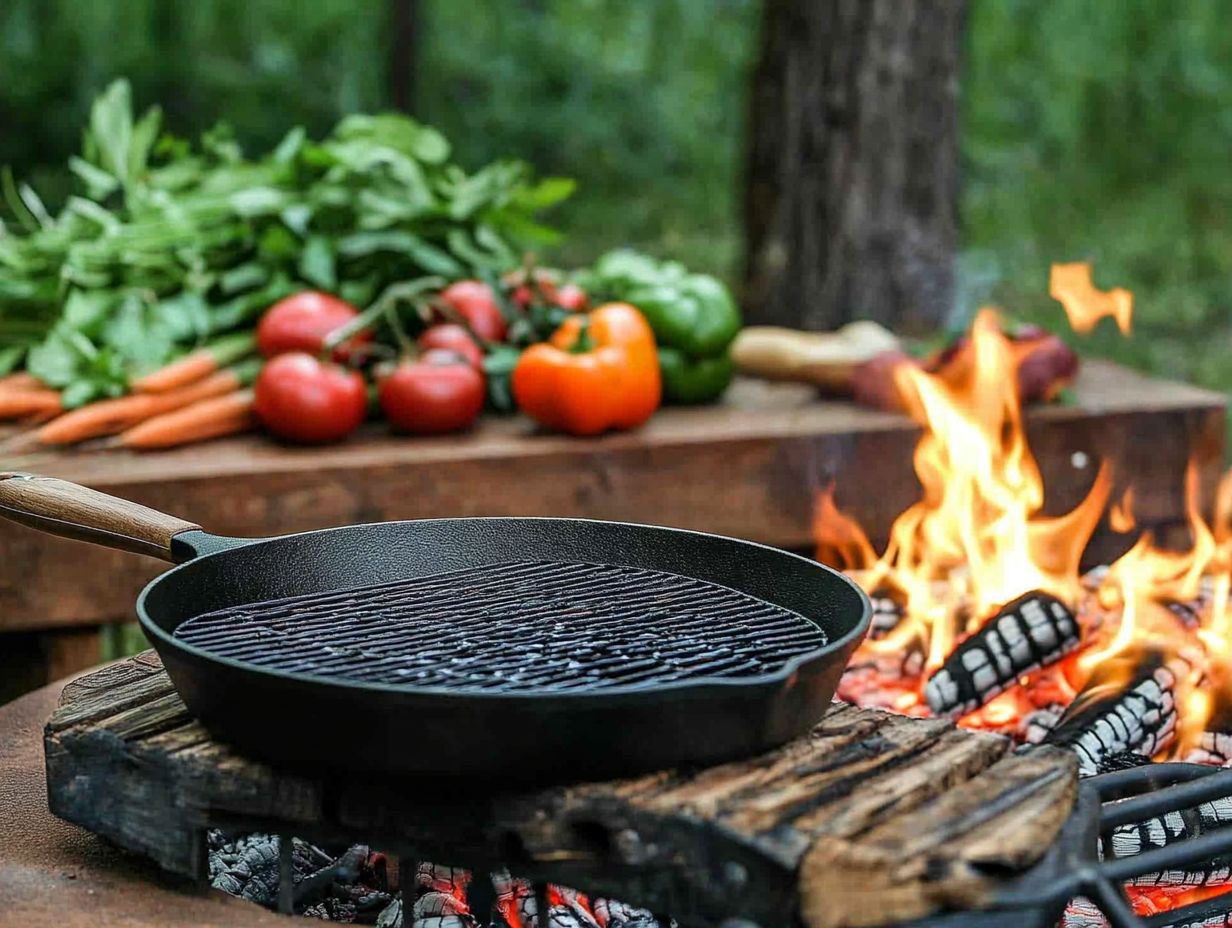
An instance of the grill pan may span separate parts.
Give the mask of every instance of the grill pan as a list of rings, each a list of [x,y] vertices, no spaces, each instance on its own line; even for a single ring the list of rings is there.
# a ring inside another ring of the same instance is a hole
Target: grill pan
[[[471,518],[374,523],[263,539],[240,539],[209,534],[193,523],[54,478],[0,472],[0,515],[50,533],[161,558],[179,564],[150,583],[137,598],[137,616],[187,707],[216,737],[269,762],[295,767],[350,769],[466,781],[524,785],[630,775],[673,767],[711,764],[769,750],[806,731],[825,713],[849,656],[867,631],[871,609],[862,591],[842,574],[802,557],[751,542],[669,528],[577,519]]]

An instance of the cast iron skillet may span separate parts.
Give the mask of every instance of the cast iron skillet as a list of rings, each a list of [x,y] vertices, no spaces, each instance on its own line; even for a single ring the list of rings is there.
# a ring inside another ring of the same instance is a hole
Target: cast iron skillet
[[[189,522],[58,479],[0,472],[0,515],[50,533],[162,558],[180,564],[147,585],[136,602],[139,620],[189,710],[217,736],[255,757],[296,767],[335,768],[526,784],[621,776],[680,766],[711,764],[768,750],[806,731],[825,713],[849,656],[868,629],[871,609],[865,594],[845,576],[808,559],[754,543],[683,530],[600,521],[536,518],[463,518],[367,524],[257,540],[213,536]],[[802,654],[780,673],[736,680],[661,684],[606,693],[497,694],[357,683],[276,671],[213,655],[172,636],[178,625],[191,617],[224,607],[526,559],[616,564],[674,573],[714,582],[798,612],[825,630],[828,644]]]

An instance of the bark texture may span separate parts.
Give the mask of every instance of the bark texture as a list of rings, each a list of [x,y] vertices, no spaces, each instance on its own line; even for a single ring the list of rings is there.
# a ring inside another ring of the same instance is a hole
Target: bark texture
[[[923,329],[942,321],[953,296],[953,258],[957,244],[958,78],[966,0],[766,0],[760,58],[752,90],[745,212],[747,249],[744,300],[750,322],[829,330],[859,317],[904,329]]]

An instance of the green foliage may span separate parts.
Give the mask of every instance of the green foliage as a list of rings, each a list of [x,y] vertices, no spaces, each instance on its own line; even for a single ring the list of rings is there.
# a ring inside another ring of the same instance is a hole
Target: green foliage
[[[1010,311],[1062,328],[1061,308],[1047,297],[1048,264],[1057,260],[1092,259],[1099,286],[1124,285],[1135,292],[1135,336],[1125,341],[1108,322],[1092,337],[1074,342],[1152,371],[1232,389],[1232,369],[1222,354],[1232,340],[1232,159],[1232,32],[1227,25],[1227,4],[1217,0],[1118,0],[1117,4],[1076,0],[977,0],[972,9],[964,90],[964,199],[967,297],[992,298]]]
[[[1081,345],[1163,373],[1232,388],[1232,371],[1219,349],[1232,342],[1232,169],[1232,36],[1224,0],[971,0],[963,101],[962,306],[993,298],[1014,313],[1059,326],[1060,310],[1046,295],[1049,262],[1092,257],[1100,285],[1128,285],[1137,295],[1138,337],[1124,341],[1109,323]],[[739,253],[740,172],[747,84],[756,50],[757,0],[541,0],[537,2],[421,0],[415,115],[443,130],[463,166],[512,155],[580,181],[578,194],[556,214],[570,242],[560,261],[580,264],[623,244],[734,279]],[[245,152],[270,150],[293,124],[317,138],[346,113],[379,111],[387,99],[387,4],[382,0],[198,0],[193,4],[154,0],[9,0],[0,6],[0,157],[29,187],[0,183],[27,206],[22,218],[37,222],[41,203],[60,205],[70,189],[61,166],[78,148],[90,100],[116,75],[130,76],[136,99],[161,103],[165,129],[190,137],[225,116]],[[318,252],[305,260],[306,275],[329,275]],[[375,247],[379,240],[359,238],[347,248]]]
[[[92,104],[81,155],[69,162],[87,191],[70,197],[54,218],[32,191],[9,181],[5,194],[22,231],[0,231],[0,278],[29,292],[0,293],[0,362],[11,366],[27,346],[26,368],[44,383],[62,390],[66,407],[124,391],[131,376],[144,374],[210,337],[247,324],[275,299],[305,285],[328,289],[364,306],[390,285],[431,272],[455,278],[512,269],[525,248],[554,241],[556,233],[536,221],[536,212],[569,196],[574,185],[557,177],[536,183],[524,162],[496,161],[471,174],[448,162],[450,147],[441,133],[401,114],[345,116],[323,141],[312,141],[302,127],[293,128],[268,156],[245,160],[224,126],[208,132],[198,148],[172,136],[159,137],[159,110],[135,118],[129,84],[119,79]]]
[[[535,4],[490,0],[420,0],[419,60],[415,75],[416,116],[440,129],[454,142],[457,161],[469,168],[511,156],[527,160],[545,173],[584,178],[577,196],[558,215],[572,245],[558,256],[564,263],[581,263],[621,243],[680,260],[700,270],[730,275],[738,257],[739,158],[742,149],[746,83],[755,48],[758,0],[658,0],[648,4],[617,0],[544,0]],[[115,77],[128,76],[136,100],[159,102],[166,129],[189,138],[224,118],[247,153],[272,149],[291,125],[305,125],[309,137],[320,137],[345,113],[378,111],[387,105],[388,5],[384,0],[197,0],[191,3],[145,0],[8,0],[0,6],[0,72],[6,80],[0,102],[0,165],[8,164],[50,203],[62,203],[69,189],[61,166],[78,148],[90,101]]]

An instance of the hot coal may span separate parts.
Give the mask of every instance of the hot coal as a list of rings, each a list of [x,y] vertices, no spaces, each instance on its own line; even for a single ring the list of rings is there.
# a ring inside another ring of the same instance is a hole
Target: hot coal
[[[175,636],[206,651],[255,665],[334,679],[493,693],[584,691],[679,681],[743,679],[779,673],[791,662],[827,643],[823,630],[804,616],[723,586],[675,574],[615,565],[528,561],[475,568],[359,588],[244,605],[197,616],[178,626]]]
[[[1042,592],[1031,592],[1006,605],[953,650],[926,683],[924,694],[931,710],[938,715],[961,716],[975,710],[1016,682],[1023,674],[1055,662],[1080,644],[1080,630],[1072,612],[1059,599]]]
[[[1177,716],[1175,701],[1176,676],[1158,651],[1139,649],[1109,658],[1101,662],[1055,728],[1045,737],[1044,742],[1070,748],[1078,757],[1080,775],[1097,775],[1108,756],[1128,752],[1152,756],[1168,745],[1175,735]]]

